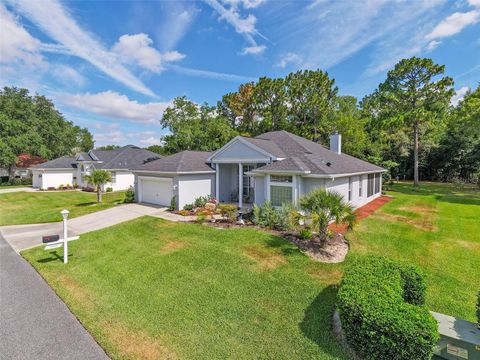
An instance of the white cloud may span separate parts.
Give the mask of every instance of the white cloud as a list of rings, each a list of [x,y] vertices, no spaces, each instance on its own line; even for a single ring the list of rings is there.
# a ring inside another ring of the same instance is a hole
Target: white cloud
[[[80,87],[82,87],[85,85],[86,81],[85,77],[78,72],[78,71],[71,67],[66,65],[61,64],[57,64],[50,67],[53,76],[61,82],[66,85],[72,85],[72,83]]]
[[[59,100],[64,104],[81,110],[116,119],[126,119],[135,122],[145,124],[153,124],[158,123],[162,116],[165,109],[172,104],[169,102],[158,102],[140,103],[135,100],[130,100],[126,95],[122,95],[116,92],[109,91],[92,94],[88,93],[82,94],[69,94],[59,96]]]
[[[468,0],[468,2],[471,6],[476,7],[480,7],[480,0]]]
[[[159,137],[149,136],[151,137],[149,137],[145,139],[140,139],[139,142],[147,146],[156,145],[161,145],[161,142]]]
[[[194,20],[196,15],[200,10],[193,5],[187,4],[185,2],[175,1],[166,1],[161,4],[166,8],[164,12],[166,16],[159,21],[159,25],[155,33],[155,37],[156,41],[163,50],[169,51],[175,48],[180,40],[183,38],[190,28]]]
[[[106,133],[95,133],[93,134],[95,142],[100,142],[104,144],[117,144],[126,140],[126,138],[123,132],[119,130],[115,131],[113,131]]]
[[[426,35],[425,39],[428,40],[443,38],[452,36],[462,31],[466,27],[470,25],[474,24],[479,21],[480,17],[480,10],[473,10],[468,12],[464,13],[457,12],[449,16],[445,19],[440,22],[430,33]]]
[[[79,26],[72,16],[68,12],[57,0],[41,0],[36,1],[22,0],[7,0],[15,9],[27,17],[45,33],[65,48],[68,52],[89,62],[100,70],[114,79],[134,90],[149,96],[154,96],[153,92],[125,67],[119,61],[116,55],[106,50],[104,46],[90,34]]]
[[[457,90],[451,99],[450,104],[453,106],[457,106],[462,99],[463,101],[463,99],[469,90],[470,90],[469,87],[465,86]]]
[[[132,35],[126,34],[121,36],[117,42],[112,48],[112,51],[119,55],[123,62],[128,63],[134,63],[141,67],[156,73],[160,72],[164,69],[163,64],[166,62],[172,62],[181,60],[186,56],[176,51],[170,51],[164,54],[162,54],[156,49],[151,46],[153,42],[147,34],[141,33]]]
[[[266,38],[256,29],[255,25],[257,20],[255,16],[252,14],[247,15],[246,17],[242,17],[239,12],[236,5],[231,5],[229,9],[226,8],[216,0],[203,0],[210,6],[220,15],[220,19],[224,20],[234,27],[237,33],[242,34],[249,43],[253,46],[258,46],[254,38],[254,35],[258,35],[264,38]]]
[[[431,41],[427,44],[426,49],[428,51],[432,51],[438,47],[441,43],[441,41],[433,40]]]
[[[0,38],[0,63],[21,63],[33,69],[39,67],[45,69],[47,64],[40,52],[41,42],[37,39],[33,37],[21,26],[17,20],[5,7],[0,4],[0,21],[1,25]]]
[[[175,65],[169,65],[169,69],[181,74],[191,76],[211,79],[227,81],[238,82],[247,82],[256,80],[256,78],[252,77],[245,76],[233,74],[216,72],[212,71],[191,68]]]
[[[93,125],[94,128],[98,129],[102,129],[111,130],[117,129],[121,126],[117,123],[110,123],[98,122]]]
[[[284,55],[283,55],[279,61],[275,66],[275,67],[284,68],[291,64],[296,65],[298,65],[302,63],[302,58],[298,55],[294,53],[288,53]]]
[[[235,7],[241,6],[246,9],[251,9],[256,8],[265,3],[267,1],[265,0],[224,0],[223,2],[232,6]]]
[[[296,67],[328,69],[343,61],[363,49],[370,46],[368,53],[371,58],[368,67],[377,68],[381,63],[398,61],[401,50],[421,49],[426,41],[422,38],[431,28],[422,33],[421,43],[411,40],[413,35],[424,24],[430,24],[431,19],[437,15],[446,0],[414,1],[396,1],[382,0],[360,1],[353,0],[347,1],[324,1],[320,0],[310,4],[285,6],[270,11],[270,22],[276,24],[276,38],[281,38],[285,53],[292,53],[301,55],[302,61],[298,63]],[[394,59],[390,52],[383,51],[385,47],[392,51],[396,54]],[[285,13],[290,14],[285,21]],[[283,65],[281,61],[276,66]]]
[[[254,46],[246,47],[242,50],[241,55],[257,55],[261,54],[265,51],[266,47],[265,45],[257,45],[259,46]]]

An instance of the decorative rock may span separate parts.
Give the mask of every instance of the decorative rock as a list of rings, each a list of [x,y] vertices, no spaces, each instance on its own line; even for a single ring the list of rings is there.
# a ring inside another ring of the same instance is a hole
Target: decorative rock
[[[241,225],[245,225],[245,221],[243,219],[239,219],[236,223],[236,224]]]
[[[205,205],[205,209],[210,211],[214,211],[216,209],[216,205],[212,203],[206,203]]]

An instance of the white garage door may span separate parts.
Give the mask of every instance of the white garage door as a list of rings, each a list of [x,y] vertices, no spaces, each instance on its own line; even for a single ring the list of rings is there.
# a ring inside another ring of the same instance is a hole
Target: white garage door
[[[160,205],[169,206],[172,196],[172,179],[168,178],[153,178],[147,179],[140,179],[139,187],[140,185],[140,201],[142,202]]]

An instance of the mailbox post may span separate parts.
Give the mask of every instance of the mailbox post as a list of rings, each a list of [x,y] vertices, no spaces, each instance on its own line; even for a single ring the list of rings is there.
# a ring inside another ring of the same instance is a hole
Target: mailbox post
[[[63,260],[65,264],[68,262],[68,246],[67,227],[67,220],[69,213],[69,211],[65,209],[61,211],[61,212],[63,219],[63,239],[64,255]]]

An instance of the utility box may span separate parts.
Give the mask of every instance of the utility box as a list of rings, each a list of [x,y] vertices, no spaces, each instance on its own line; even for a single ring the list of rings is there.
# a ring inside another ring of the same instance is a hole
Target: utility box
[[[434,353],[437,358],[452,360],[460,360],[464,359],[469,360],[480,360],[480,329],[478,329],[477,324],[438,313],[430,312],[437,321],[439,325],[440,340],[434,350]]]

